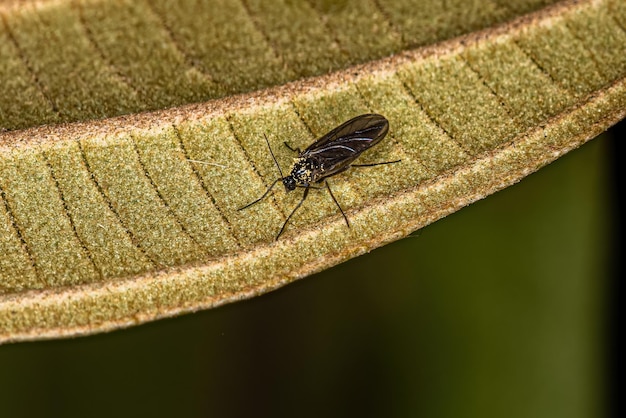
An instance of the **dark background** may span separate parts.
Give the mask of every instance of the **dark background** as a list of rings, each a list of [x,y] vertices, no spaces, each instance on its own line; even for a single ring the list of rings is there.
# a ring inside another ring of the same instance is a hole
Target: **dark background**
[[[596,417],[620,413],[618,383],[623,381],[624,364],[618,360],[624,349],[615,335],[624,327],[619,305],[625,291],[619,276],[623,270],[619,192],[625,187],[619,180],[623,158],[624,121],[609,132],[565,156],[519,183],[441,220],[410,237],[264,296],[212,310],[101,335],[66,340],[0,345],[0,417],[220,416],[288,417],[339,416],[404,417]]]

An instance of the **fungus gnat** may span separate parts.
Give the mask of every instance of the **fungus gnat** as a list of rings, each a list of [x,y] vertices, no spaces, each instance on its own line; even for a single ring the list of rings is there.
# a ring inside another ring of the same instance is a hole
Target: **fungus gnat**
[[[324,187],[316,187],[311,184],[324,182],[334,202],[339,209],[349,228],[350,224],[346,215],[331,190],[327,178],[342,172],[351,167],[369,167],[400,162],[401,160],[367,164],[352,164],[361,154],[381,141],[387,134],[389,127],[387,119],[381,115],[375,114],[363,114],[345,122],[318,139],[303,151],[291,148],[285,141],[285,146],[299,155],[294,160],[291,172],[285,177],[273,153],[267,137],[265,139],[273,159],[280,173],[280,177],[274,181],[261,197],[238,209],[243,210],[263,200],[278,182],[281,180],[287,192],[300,188],[305,188],[302,198],[286,219],[276,238],[278,240],[290,219],[306,199],[311,188],[320,189]]]

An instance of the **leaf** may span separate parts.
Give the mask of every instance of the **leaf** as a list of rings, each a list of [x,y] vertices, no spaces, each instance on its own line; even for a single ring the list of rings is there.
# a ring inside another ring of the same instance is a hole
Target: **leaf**
[[[489,3],[477,10],[463,4],[444,10],[433,9],[438,21],[402,1],[383,6],[347,2],[337,10],[324,3],[279,3],[200,4],[222,12],[211,15],[215,25],[201,24],[203,14],[186,7],[168,9],[165,2],[56,2],[1,6],[0,55],[4,57],[0,72],[15,100],[2,100],[2,126],[12,129],[65,120],[76,123],[37,127],[0,134],[0,303],[0,342],[94,333],[214,306],[264,293],[401,237],[517,181],[593,137],[625,116],[626,102],[626,10],[620,1],[564,2],[501,25],[496,24],[517,12]],[[237,209],[260,196],[278,175],[262,136],[267,134],[281,166],[287,169],[293,155],[281,145],[283,140],[301,148],[351,116],[372,111],[386,115],[392,125],[388,138],[361,158],[361,163],[402,159],[400,164],[350,170],[329,180],[352,225],[348,229],[327,192],[313,191],[277,242],[273,239],[301,195],[276,189],[266,200],[243,211]],[[96,121],[91,119],[209,99],[205,103]],[[463,33],[467,35],[419,49],[410,48]],[[235,97],[231,94],[275,86]],[[42,42],[49,41],[52,47],[42,52]]]

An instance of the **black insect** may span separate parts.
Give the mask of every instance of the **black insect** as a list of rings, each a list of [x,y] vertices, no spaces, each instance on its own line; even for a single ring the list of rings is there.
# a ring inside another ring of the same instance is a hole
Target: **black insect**
[[[400,162],[400,160],[368,164],[352,164],[363,152],[380,142],[388,132],[389,124],[386,118],[377,114],[363,114],[344,123],[318,139],[303,151],[291,148],[285,141],[284,145],[291,150],[298,153],[289,175],[285,177],[273,153],[267,137],[265,139],[271,154],[282,177],[275,180],[262,196],[256,200],[240,208],[239,211],[245,209],[264,199],[276,184],[281,180],[287,191],[294,191],[297,187],[304,188],[303,197],[287,218],[277,236],[276,241],[280,237],[290,219],[306,199],[311,188],[322,189],[311,184],[324,182],[331,196],[344,218],[348,227],[351,227],[348,219],[331,190],[327,178],[342,172],[351,167],[368,167]]]

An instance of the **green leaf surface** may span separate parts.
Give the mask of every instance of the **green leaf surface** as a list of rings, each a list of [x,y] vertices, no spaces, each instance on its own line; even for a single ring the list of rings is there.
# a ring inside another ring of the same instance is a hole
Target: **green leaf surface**
[[[515,15],[533,10],[538,3],[518,11],[496,2],[455,2],[447,8],[415,8],[412,2],[371,3],[281,2],[202,2],[173,8],[173,2],[87,1],[12,2],[0,6],[0,89],[0,127],[19,130],[0,134],[0,252],[5,255],[0,262],[0,342],[91,333],[118,328],[257,295],[390,242],[516,182],[619,121],[626,111],[626,8],[622,1],[567,1],[514,19]],[[243,211],[237,209],[260,196],[278,175],[262,136],[267,135],[281,167],[288,169],[293,155],[281,142],[302,148],[349,117],[368,112],[382,113],[392,124],[388,138],[361,158],[362,163],[402,159],[402,163],[349,171],[329,180],[352,225],[348,229],[328,193],[315,190],[289,223],[281,240],[273,240],[301,195],[277,189],[266,200]],[[24,128],[58,121],[70,124]],[[179,106],[150,113],[133,112]],[[210,99],[214,100],[187,106],[181,104]],[[216,20],[209,26],[202,16]]]

